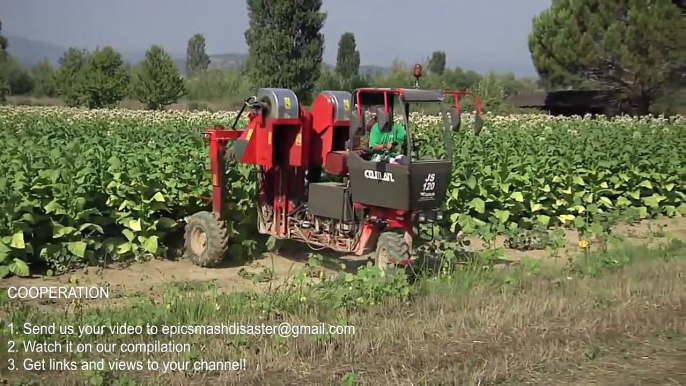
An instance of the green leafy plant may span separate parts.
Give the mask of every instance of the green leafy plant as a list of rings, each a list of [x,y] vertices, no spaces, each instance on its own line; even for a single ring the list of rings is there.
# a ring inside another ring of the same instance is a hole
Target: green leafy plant
[[[184,112],[147,112],[29,107],[0,108],[0,191],[0,275],[28,275],[30,264],[45,263],[55,275],[83,265],[103,265],[168,255],[167,236],[177,234],[188,214],[208,209],[211,178],[201,130],[191,128],[231,124],[236,113]],[[560,226],[574,228],[606,246],[610,225],[620,219],[640,219],[660,215],[673,216],[686,214],[686,140],[684,119],[619,119],[615,120],[534,116],[497,117],[486,115],[484,132],[478,137],[466,131],[453,134],[453,171],[444,208],[445,218],[436,228],[447,234],[476,234],[492,246],[496,234],[528,231]],[[256,234],[256,166],[227,161],[227,221],[230,238],[229,259],[245,259],[269,247],[276,250],[279,246]],[[440,117],[413,114],[417,135],[429,143],[441,140]],[[456,247],[440,248],[444,256],[461,256]],[[543,237],[545,246],[552,248],[552,232]],[[425,146],[419,150],[429,156],[437,147]],[[479,258],[498,259],[499,251]]]

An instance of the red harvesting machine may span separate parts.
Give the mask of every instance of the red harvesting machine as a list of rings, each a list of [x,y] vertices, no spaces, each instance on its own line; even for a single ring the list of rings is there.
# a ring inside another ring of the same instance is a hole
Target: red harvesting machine
[[[482,125],[481,104],[479,98],[469,92],[394,88],[365,88],[352,91],[322,91],[315,98],[310,111],[303,107],[294,93],[288,89],[264,88],[258,90],[256,96],[247,99],[232,128],[215,127],[204,132],[209,148],[212,182],[212,212],[198,212],[186,219],[185,251],[194,264],[205,267],[216,266],[224,257],[228,248],[224,209],[228,201],[225,179],[225,159],[227,155],[239,162],[258,166],[258,228],[260,233],[303,242],[312,247],[327,248],[342,252],[361,255],[374,251],[375,264],[383,269],[389,264],[407,264],[411,261],[412,241],[418,224],[439,221],[444,217],[441,208],[450,181],[452,153],[450,133],[460,129],[459,99],[465,95],[476,103],[475,134],[479,133]],[[410,121],[410,104],[434,104],[442,115],[444,142],[431,147],[445,146],[445,159],[420,159],[417,149],[416,127]],[[406,141],[398,147],[408,163],[372,162],[370,149],[360,145],[369,133],[365,111],[375,111],[375,121],[382,131],[393,125],[396,114],[401,117],[406,131]],[[249,122],[245,128],[236,129],[239,117],[247,111]],[[453,96],[454,104],[447,105],[446,95]],[[421,65],[414,71],[417,79],[421,76]]]

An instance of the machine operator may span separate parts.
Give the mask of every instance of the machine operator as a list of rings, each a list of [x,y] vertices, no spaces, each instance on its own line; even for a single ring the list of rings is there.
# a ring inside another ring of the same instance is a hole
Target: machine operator
[[[408,165],[408,158],[404,155],[400,154],[402,145],[406,137],[406,131],[402,124],[391,124],[387,119],[383,128],[380,128],[377,115],[375,114],[372,119],[375,122],[372,127],[370,132],[369,147],[372,154],[371,162],[386,162],[404,165]]]

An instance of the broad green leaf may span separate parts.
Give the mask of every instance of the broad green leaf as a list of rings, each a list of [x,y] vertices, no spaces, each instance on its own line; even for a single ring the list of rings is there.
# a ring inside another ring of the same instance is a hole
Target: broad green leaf
[[[131,251],[132,247],[132,244],[127,242],[128,243],[124,243],[117,246],[117,253],[121,255],[123,255]]]
[[[509,218],[511,214],[511,212],[504,210],[495,209],[494,212],[495,217],[498,219],[501,224],[502,224],[506,223]]]
[[[477,183],[476,179],[473,175],[469,177],[470,178],[466,181],[466,185],[471,189],[473,189],[476,187]]]
[[[121,165],[121,161],[116,156],[112,156],[108,161],[108,162],[114,170],[118,169]]]
[[[462,231],[466,233],[466,234],[470,234],[476,230],[476,225],[477,225],[473,218],[470,216],[465,214],[461,214],[458,219],[458,222]]]
[[[25,277],[29,276],[30,272],[28,265],[22,260],[18,258],[15,258],[12,263],[8,266],[9,271],[15,275],[21,277]]]
[[[148,252],[153,253],[157,253],[158,249],[158,237],[156,236],[150,236],[144,241],[142,245],[144,249]]]
[[[51,170],[50,173],[50,179],[53,184],[56,183],[60,176],[60,170]]]
[[[639,186],[644,187],[648,189],[653,189],[653,186],[651,182],[647,180],[643,180],[639,185]]]
[[[40,250],[39,255],[42,258],[47,260],[54,257],[55,256],[60,252],[61,248],[59,245],[51,244],[53,245],[48,245],[44,247]]]
[[[558,216],[559,220],[564,224],[574,221],[576,218],[576,216],[569,214],[565,214]]]
[[[550,221],[550,217],[546,215],[537,215],[536,217],[536,221],[541,224],[548,225]]]
[[[585,186],[586,184],[584,180],[580,177],[578,176],[574,176],[572,179],[572,181],[576,184],[581,186]]]
[[[574,205],[576,206],[572,206],[570,209],[575,211],[580,214],[585,212],[586,210],[586,208],[582,205]]]
[[[76,229],[72,227],[68,227],[62,226],[63,225],[57,223],[53,223],[53,238],[59,238],[68,235],[70,235],[76,231]]]
[[[170,212],[169,208],[163,203],[162,202],[152,201],[154,202],[150,203],[150,207],[151,211],[156,212],[161,211]]]
[[[485,202],[481,199],[477,197],[471,200],[468,205],[473,208],[479,213],[485,213]]]
[[[598,235],[604,233],[604,230],[602,224],[596,222],[596,223],[591,224],[591,230],[594,234]]]
[[[162,217],[156,221],[156,228],[159,229],[167,229],[175,227],[178,223],[176,221],[170,218],[164,217]]]
[[[86,242],[80,241],[74,241],[76,242],[71,242],[67,243],[67,249],[73,254],[78,257],[83,258],[85,255],[86,250],[87,246]]]
[[[605,197],[601,197],[597,200],[599,200],[599,202],[609,208],[611,208],[613,207],[612,202],[609,198]]]
[[[25,243],[24,236],[23,232],[17,232],[13,234],[11,238],[10,247],[17,249],[25,249]]]
[[[64,214],[66,213],[63,208],[60,204],[53,200],[44,207],[45,212],[48,214],[52,213],[59,214]]]
[[[154,201],[161,202],[165,202],[165,198],[161,192],[158,192],[154,194],[151,200]]]
[[[131,230],[136,231],[140,231],[142,230],[141,223],[140,219],[131,219],[128,223],[127,225]]]
[[[640,218],[647,218],[648,216],[648,212],[647,208],[642,206],[643,207],[637,207]]]
[[[125,229],[121,231],[129,242],[133,241],[136,237],[134,233],[130,230],[129,229]]]
[[[518,202],[524,202],[524,197],[522,193],[520,192],[515,192],[511,193],[510,197]]]
[[[449,218],[451,223],[456,223],[460,214],[458,213],[452,213]]]
[[[627,207],[631,205],[631,201],[630,201],[624,197],[620,196],[617,200],[617,206],[622,207]]]
[[[79,231],[82,231],[88,229],[96,231],[101,234],[104,234],[104,230],[100,225],[92,223],[84,223],[79,227]]]
[[[654,196],[646,197],[642,198],[643,203],[647,206],[652,208],[656,208],[659,207],[659,203],[665,199],[667,197],[656,194],[652,195]]]

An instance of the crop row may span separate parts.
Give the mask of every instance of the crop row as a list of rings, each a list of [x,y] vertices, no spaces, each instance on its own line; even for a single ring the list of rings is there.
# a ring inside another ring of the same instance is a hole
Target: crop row
[[[186,215],[205,206],[202,197],[210,192],[207,160],[199,130],[188,129],[232,123],[236,113],[176,112],[143,112],[123,110],[79,110],[63,108],[0,108],[0,247],[0,277],[10,272],[21,275],[29,273],[27,263],[46,262],[55,273],[83,263],[100,264],[146,254],[164,255],[170,240],[178,239],[178,227]],[[486,117],[483,133],[478,138],[466,132],[453,134],[454,170],[446,204],[446,226],[472,232],[488,224],[502,227],[567,224],[579,221],[590,204],[607,211],[633,207],[643,216],[686,213],[686,121],[678,119],[622,119],[615,121],[527,116],[495,117]],[[232,214],[230,255],[234,258],[259,248],[252,235],[255,228],[254,170],[246,165],[234,165],[228,171]],[[423,139],[438,140],[439,117],[414,115]]]

